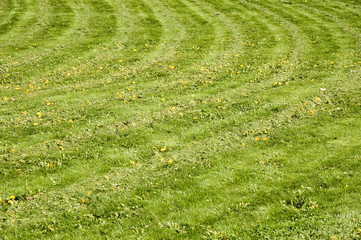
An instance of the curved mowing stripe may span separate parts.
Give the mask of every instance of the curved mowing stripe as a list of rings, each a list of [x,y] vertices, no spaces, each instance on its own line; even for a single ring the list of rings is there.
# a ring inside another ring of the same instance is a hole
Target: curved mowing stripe
[[[344,116],[359,116],[359,100],[351,94],[359,94],[360,58],[360,26],[357,22],[359,5],[354,1],[310,1],[306,1],[170,0],[135,1],[99,0],[62,1],[63,10],[54,1],[28,1],[27,12],[5,30],[0,41],[0,69],[0,197],[16,195],[16,205],[0,205],[0,230],[11,237],[32,238],[56,229],[57,237],[67,232],[67,237],[81,238],[83,234],[96,233],[98,225],[111,238],[128,238],[145,237],[132,230],[159,231],[158,238],[171,239],[181,236],[226,238],[247,237],[262,238],[259,228],[273,218],[281,225],[279,233],[269,232],[274,239],[285,233],[292,237],[291,229],[304,230],[288,220],[289,216],[316,221],[318,209],[297,209],[285,200],[299,186],[309,186],[311,178],[322,181],[317,174],[325,168],[336,176],[344,176],[346,171],[355,174],[358,167],[349,159],[355,156],[357,146],[348,138],[349,149],[342,150],[334,136],[345,138],[337,129],[352,121]],[[328,197],[341,183],[337,180],[332,189],[319,189],[315,184],[307,201],[319,193]],[[2,17],[5,23],[11,19],[15,8],[9,0],[0,7],[10,12]],[[44,16],[34,15],[30,9],[42,10]],[[25,47],[32,41],[39,43],[36,48]],[[337,159],[345,162],[337,173]],[[329,150],[329,155],[319,154],[317,149]],[[17,46],[24,46],[20,51],[9,51]],[[301,145],[310,146],[302,151],[297,148]],[[354,230],[351,226],[340,225],[349,231]],[[184,224],[180,228],[169,223]],[[48,214],[36,213],[38,208]],[[8,42],[13,37],[19,38],[14,42]],[[332,203],[325,200],[322,207]],[[295,164],[303,167],[300,173]],[[245,225],[242,232],[236,228]],[[324,216],[334,216],[326,211]],[[358,139],[356,132],[352,139]]]

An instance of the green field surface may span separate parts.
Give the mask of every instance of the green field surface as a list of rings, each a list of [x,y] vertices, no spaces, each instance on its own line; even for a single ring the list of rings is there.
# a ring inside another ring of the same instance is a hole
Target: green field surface
[[[0,239],[292,239],[361,239],[361,0],[75,0],[0,0]]]

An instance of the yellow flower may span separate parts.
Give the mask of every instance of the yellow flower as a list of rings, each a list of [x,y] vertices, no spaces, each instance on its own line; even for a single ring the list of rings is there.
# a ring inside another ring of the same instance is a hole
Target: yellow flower
[[[3,101],[8,101],[8,98],[6,97],[2,98],[5,100]]]
[[[265,137],[261,139],[264,141],[266,141],[268,139]]]
[[[16,197],[17,196],[12,195],[11,194],[10,199],[14,200]]]
[[[174,162],[172,160],[168,160],[168,164],[169,162],[170,164]]]
[[[172,66],[169,66],[170,69],[174,69],[176,67]]]
[[[260,140],[259,137],[257,137],[253,140],[258,141]]]
[[[166,146],[162,147],[160,151],[162,152],[166,151],[166,147],[164,147]]]
[[[82,199],[81,198],[81,203],[85,203],[86,200]]]
[[[133,49],[133,52],[136,52],[137,50],[138,49]]]

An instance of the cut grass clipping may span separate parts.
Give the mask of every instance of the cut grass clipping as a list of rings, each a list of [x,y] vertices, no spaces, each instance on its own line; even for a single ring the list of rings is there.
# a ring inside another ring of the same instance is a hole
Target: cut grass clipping
[[[315,239],[361,239],[361,2],[357,0],[261,0],[148,0],[2,0],[0,6],[0,239]]]

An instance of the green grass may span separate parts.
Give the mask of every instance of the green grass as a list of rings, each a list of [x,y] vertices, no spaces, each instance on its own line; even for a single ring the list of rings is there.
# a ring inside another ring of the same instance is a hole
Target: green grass
[[[164,0],[78,0],[3,0],[0,4],[0,239],[306,239],[361,239],[361,34],[361,2],[357,0],[296,0],[292,1],[278,0]]]

